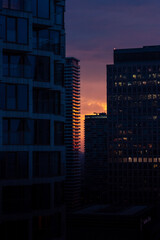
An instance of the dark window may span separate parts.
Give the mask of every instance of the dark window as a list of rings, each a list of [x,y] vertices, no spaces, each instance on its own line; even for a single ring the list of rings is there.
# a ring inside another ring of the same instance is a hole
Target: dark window
[[[62,54],[61,53],[61,47],[63,43],[65,45],[59,31],[55,31],[46,29],[34,29],[33,32],[33,48],[47,51],[51,51],[58,55]]]
[[[34,184],[36,185],[32,185],[32,206],[33,210],[45,209],[49,209],[50,207],[50,184]]]
[[[11,17],[7,17],[7,38],[6,40],[10,42],[16,42],[16,18]]]
[[[28,240],[29,234],[29,230],[28,232],[29,225],[28,220],[15,220],[14,218],[14,221],[8,221],[4,222],[0,225],[0,229],[1,235],[4,240],[13,239],[13,235],[14,236],[14,240]]]
[[[50,0],[33,0],[32,3],[33,12],[33,16],[41,18],[46,18],[47,20],[50,16]]]
[[[53,239],[54,235],[54,231],[53,227],[54,225],[53,216],[35,216],[37,217],[33,217],[32,226],[32,239],[35,240],[40,239],[38,240]]]
[[[34,82],[35,81],[47,82],[50,81],[50,58],[48,57],[26,55],[24,54],[18,54],[4,53],[3,56],[3,76],[21,78],[33,78]]]
[[[49,82],[50,80],[50,59],[49,57],[39,56],[30,56],[31,68],[31,74],[33,78],[34,81],[45,82]]]
[[[34,88],[33,91],[33,112],[38,113],[47,113],[60,114],[60,108],[61,104],[60,99],[60,91],[56,91],[48,89],[40,88]]]
[[[55,60],[54,67],[54,83],[57,85],[64,86],[64,64],[60,63],[56,61]]]
[[[36,178],[43,177],[49,177],[60,176],[61,174],[61,156],[60,152],[34,152],[33,155],[33,177],[38,177]]]
[[[2,6],[3,8],[7,8],[15,10],[24,10],[24,0],[2,0]]]
[[[9,0],[2,0],[2,7],[4,8],[8,8],[9,6]]]
[[[28,153],[26,152],[0,152],[0,178],[3,179],[12,179],[27,178],[28,176]]]
[[[28,20],[24,18],[7,17],[3,16],[2,17],[2,22],[3,20],[2,32],[3,40],[8,42],[21,44],[25,45],[28,44]]]
[[[48,120],[43,120],[23,119],[3,119],[3,144],[12,145],[30,145],[28,144],[35,145],[49,145],[50,143],[50,121]]]
[[[54,141],[55,145],[63,145],[64,143],[64,123],[62,122],[56,122],[55,120],[54,127],[54,134],[55,132],[54,137]]]
[[[64,25],[64,7],[62,6],[56,5],[55,8],[55,17],[56,19],[55,20],[56,24],[60,25]]]
[[[28,111],[28,86],[26,85],[22,85],[4,84],[0,84],[0,101],[1,99],[0,105],[0,109],[5,110],[11,110],[24,111]]]
[[[14,213],[23,212],[27,212],[31,210],[32,203],[31,198],[31,187],[29,186],[4,186],[2,190],[2,208],[4,213]]]
[[[22,18],[18,18],[18,29],[17,36],[18,40],[17,38],[18,43],[23,44],[27,44],[28,40],[28,24],[27,19]]]
[[[63,204],[64,204],[64,182],[55,182],[54,187],[54,203],[55,207],[60,206]]]

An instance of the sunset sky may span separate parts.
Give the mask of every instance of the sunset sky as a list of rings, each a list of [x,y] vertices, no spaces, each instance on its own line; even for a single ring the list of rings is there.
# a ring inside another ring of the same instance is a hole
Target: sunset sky
[[[129,48],[140,47],[148,45],[160,45],[160,1],[156,0],[96,0],[66,0],[66,32],[67,56],[71,57],[75,57],[80,60],[81,70],[81,96],[82,132],[82,152],[84,143],[83,138],[83,120],[85,114],[91,114],[94,112],[102,112],[106,111],[106,64],[113,63],[113,48]]]

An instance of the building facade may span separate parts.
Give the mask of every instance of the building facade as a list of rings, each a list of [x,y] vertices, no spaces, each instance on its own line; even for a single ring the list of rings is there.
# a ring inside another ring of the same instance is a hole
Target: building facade
[[[64,239],[64,211],[63,196],[65,156],[64,141],[64,106],[65,102],[64,91],[65,36],[64,23],[64,16],[65,0],[57,0],[53,1],[49,0],[2,0],[0,8],[0,27],[1,31],[0,48],[0,113],[0,220],[1,238],[7,240],[13,238],[17,240],[21,239],[25,240],[50,239]]]
[[[106,113],[101,113],[97,114],[91,115],[86,115],[85,118],[85,156],[84,185],[84,198],[87,202],[98,203],[102,201],[104,192],[105,190],[105,178],[106,172],[104,171],[104,167],[106,163],[107,151],[106,153],[107,135],[107,117]]]
[[[108,199],[113,202],[119,201],[137,203],[158,203],[160,198],[160,93],[160,46],[152,46],[150,47],[146,47],[134,49],[128,49],[114,50],[114,64],[107,66],[107,97],[108,119],[107,161],[108,161],[107,175],[108,189]]]
[[[66,157],[66,178],[65,191],[67,207],[68,211],[76,210],[80,206],[81,194],[81,174],[80,151],[80,67],[79,62],[76,58],[70,57],[72,58],[66,58],[65,73],[65,79],[66,101],[66,112],[65,135]]]

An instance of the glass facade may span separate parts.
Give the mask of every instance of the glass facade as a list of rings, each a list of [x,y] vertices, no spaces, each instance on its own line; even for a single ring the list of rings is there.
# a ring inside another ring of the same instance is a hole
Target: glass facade
[[[160,191],[159,178],[160,148],[160,113],[159,108],[160,100],[160,96],[159,92],[160,88],[160,48],[152,46],[154,47],[144,47],[140,49],[114,50],[114,65],[107,65],[107,98],[108,120],[108,135],[107,146],[108,176],[107,180],[109,188],[108,191],[108,196],[111,201],[122,201],[139,204],[154,203],[160,200],[158,193]]]
[[[28,240],[64,239],[64,210],[63,193],[65,158],[64,135],[64,118],[65,93],[64,84],[65,42],[65,30],[63,24],[63,18],[65,6],[65,0],[54,1],[48,0],[2,0],[0,19],[1,30],[1,53],[0,90],[0,180],[0,225],[1,237],[6,240],[13,238],[17,240],[23,239]],[[57,62],[61,65],[57,73],[57,80],[55,81],[54,63]],[[55,10],[57,13],[57,24],[55,18]],[[58,4],[60,9],[54,9]],[[55,203],[60,199],[60,205]]]

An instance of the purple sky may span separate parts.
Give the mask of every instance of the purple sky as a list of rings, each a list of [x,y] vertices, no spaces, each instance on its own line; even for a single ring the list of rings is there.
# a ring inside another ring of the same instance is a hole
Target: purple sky
[[[106,103],[106,64],[113,63],[113,48],[128,48],[141,47],[147,45],[160,45],[160,1],[156,0],[101,0],[66,0],[66,32],[67,56],[72,56],[80,59],[81,71],[81,109],[82,117],[86,114],[90,114],[94,112],[100,112],[104,111]],[[83,137],[83,130],[82,132],[82,139]]]

